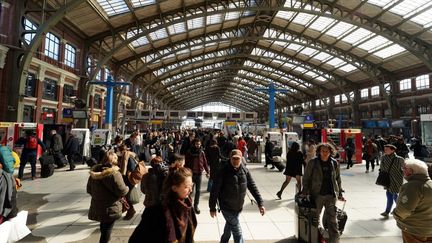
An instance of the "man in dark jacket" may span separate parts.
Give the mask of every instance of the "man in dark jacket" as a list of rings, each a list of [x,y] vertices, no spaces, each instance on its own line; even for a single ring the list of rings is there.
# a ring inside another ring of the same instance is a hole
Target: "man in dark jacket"
[[[242,232],[239,220],[239,215],[243,208],[244,200],[246,193],[246,188],[250,191],[256,202],[259,208],[261,215],[264,215],[265,211],[262,198],[251,175],[242,160],[242,154],[240,150],[236,149],[230,153],[230,163],[223,167],[217,174],[214,181],[210,195],[209,204],[211,217],[216,217],[216,203],[219,202],[219,205],[226,222],[223,235],[222,234],[220,243],[227,243],[229,240],[232,232],[235,243],[243,242]]]
[[[75,163],[78,162],[77,159],[79,155],[79,141],[77,137],[73,134],[71,133],[66,143],[66,145],[64,151],[65,155],[67,155],[67,157],[69,164],[70,168],[69,171],[73,171],[75,168]]]
[[[50,146],[51,154],[53,155],[56,165],[60,168],[64,167],[65,165],[66,158],[64,156],[62,152],[64,147],[63,146],[63,142],[62,138],[60,134],[58,134],[56,130],[51,130],[51,141]]]
[[[192,141],[192,146],[187,153],[185,157],[185,167],[190,168],[193,173],[192,179],[194,184],[195,195],[193,199],[194,203],[194,209],[196,214],[199,214],[200,212],[199,206],[200,192],[202,177],[202,173],[205,169],[207,178],[209,177],[210,171],[205,154],[201,147],[201,143],[200,139],[196,138]]]

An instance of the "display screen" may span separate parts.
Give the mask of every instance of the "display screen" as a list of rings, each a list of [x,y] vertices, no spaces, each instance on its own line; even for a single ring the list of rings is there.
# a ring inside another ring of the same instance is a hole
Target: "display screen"
[[[387,120],[383,120],[381,121],[377,121],[377,126],[380,128],[389,128],[390,126],[389,121]]]
[[[197,115],[198,117],[203,116],[203,112],[197,112]]]
[[[150,112],[148,111],[141,111],[141,116],[145,117],[149,117],[150,116]]]
[[[236,119],[240,119],[240,113],[232,113],[231,116],[231,118]]]
[[[134,117],[135,115],[135,110],[126,110],[126,116],[130,117]]]
[[[187,112],[187,118],[196,118],[196,112]]]
[[[213,118],[213,114],[211,113],[207,113],[207,112],[203,114],[203,117],[207,119],[212,119]]]
[[[305,117],[303,116],[294,116],[293,119],[293,124],[303,124],[305,120]]]
[[[391,125],[392,125],[393,128],[405,128],[406,126],[405,122],[403,121],[405,120],[393,120]]]
[[[218,113],[217,118],[224,118],[225,120],[226,116],[226,113]]]
[[[164,117],[165,116],[165,112],[156,111],[155,116],[158,117]]]
[[[73,118],[76,119],[86,119],[88,118],[87,113],[87,111],[83,110],[73,110],[72,113]]]
[[[254,119],[254,114],[252,113],[246,113],[245,116],[246,119]]]
[[[362,127],[365,128],[376,128],[377,126],[377,121],[362,121]]]
[[[177,112],[170,112],[170,117],[178,117],[179,115],[179,113]]]

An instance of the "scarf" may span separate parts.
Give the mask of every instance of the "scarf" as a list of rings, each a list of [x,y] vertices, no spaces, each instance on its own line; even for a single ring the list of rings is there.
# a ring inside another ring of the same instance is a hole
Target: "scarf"
[[[186,198],[185,200],[179,199],[171,203],[170,203],[169,207],[164,209],[165,219],[166,217],[168,242],[171,243],[189,243],[193,242],[193,237],[197,223],[196,217],[193,211],[192,202],[191,198]]]

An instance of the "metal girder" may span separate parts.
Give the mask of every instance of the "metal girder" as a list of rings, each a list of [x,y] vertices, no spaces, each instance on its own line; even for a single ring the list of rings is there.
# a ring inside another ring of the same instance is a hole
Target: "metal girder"
[[[316,7],[314,3],[318,4],[321,11],[325,10],[330,12],[330,14],[322,13],[322,16],[330,17],[338,20],[342,20],[354,25],[364,28],[374,33],[385,37],[402,46],[422,61],[428,68],[432,70],[432,45],[399,29],[395,28],[390,25],[369,17],[358,14],[353,15],[349,10],[328,0],[302,0],[302,2],[308,3]]]
[[[248,66],[238,66],[222,67],[218,69],[208,70],[208,72],[202,72],[190,75],[194,77],[185,77],[173,82],[166,84],[165,87],[167,88],[173,85],[182,84],[177,88],[168,91],[171,93],[176,90],[189,85],[187,82],[197,76],[201,76],[202,77],[194,81],[194,83],[201,82],[205,82],[214,78],[204,77],[209,74],[223,70],[227,71],[228,70],[234,70],[241,69],[262,77],[266,77],[263,74]],[[313,94],[309,93],[308,90],[297,89],[296,87],[288,83],[279,81],[279,80],[274,79],[271,75],[266,78],[272,79],[276,83],[295,89],[311,98],[317,98]],[[217,76],[221,78],[227,76],[238,77],[248,79],[256,83],[264,86],[268,85],[265,80],[257,79],[252,79],[243,74],[229,73],[223,76]]]
[[[302,12],[312,14],[319,16],[323,16],[350,23],[362,27],[396,42],[404,47],[424,62],[428,67],[432,67],[432,62],[428,63],[428,60],[425,60],[424,55],[428,57],[432,57],[429,53],[432,52],[427,49],[431,46],[423,42],[423,45],[418,45],[416,41],[414,44],[407,39],[400,40],[393,38],[394,34],[401,36],[410,36],[407,34],[403,35],[399,35],[401,31],[392,30],[384,27],[381,25],[375,25],[364,18],[355,18],[347,19],[343,16],[349,16],[350,12],[337,9],[335,12],[333,8],[331,8],[333,14],[328,14],[324,12],[320,12],[290,7],[259,7],[249,7],[230,9],[212,11],[212,14],[232,12],[233,11],[275,11],[277,10]],[[199,14],[188,16],[166,23],[161,24],[155,28],[144,30],[139,34],[129,39],[125,42],[111,50],[108,55],[103,58],[97,68],[98,69],[108,61],[114,53],[124,47],[129,43],[137,39],[161,28],[165,28],[169,24],[174,24],[186,21],[194,18],[207,16],[206,12]],[[341,12],[346,13],[346,15],[341,15]],[[410,43],[405,43],[406,40]],[[374,28],[378,26],[378,29]],[[422,47],[419,49],[416,47]]]
[[[267,104],[258,103],[252,99],[245,97],[240,97],[237,92],[231,91],[226,92],[226,90],[222,87],[220,88],[211,90],[203,91],[202,95],[198,97],[186,97],[181,99],[177,102],[175,104],[176,107],[181,107],[186,104],[192,104],[195,106],[197,106],[205,102],[218,101],[223,102],[222,98],[225,94],[225,97],[233,97],[233,101],[237,101],[237,102],[241,101],[243,107],[247,107],[250,109],[254,109],[258,107],[264,106]],[[215,98],[219,98],[219,100],[215,100]]]
[[[286,60],[293,60],[300,63],[304,69],[316,72],[316,70],[329,76],[334,77],[334,80],[328,80],[338,86],[348,85],[349,86],[357,86],[353,82],[336,74],[331,72],[328,70],[311,63],[306,62],[300,59],[296,59],[283,52],[278,52],[269,47],[262,45],[258,44],[254,45],[264,50],[275,54],[276,55],[286,58],[286,59],[280,61],[290,63],[290,62]],[[203,57],[220,51],[229,50],[233,48],[246,46],[243,44],[236,44],[238,45],[223,47],[225,48],[218,49],[208,52],[192,56],[192,55],[185,58],[181,59],[181,61],[189,60],[194,58]],[[128,80],[131,80],[139,74],[144,75],[150,73],[156,69],[149,69],[145,64],[143,67],[134,72]],[[321,85],[320,86],[317,82],[313,82],[302,77],[291,74],[291,75],[295,76],[302,81],[309,82],[325,90],[325,86]],[[157,79],[156,80],[147,85],[147,87],[155,84],[161,81]],[[173,61],[172,63],[164,64],[165,66],[174,65],[176,62]],[[247,54],[247,56],[253,56],[255,55]],[[196,61],[194,64],[198,63],[200,61]],[[238,56],[243,54],[235,54]],[[159,69],[164,67],[162,65]],[[234,57],[231,54],[230,57]]]
[[[216,85],[208,87],[201,87],[199,91],[200,91],[198,94],[196,90],[192,90],[186,91],[180,95],[182,97],[178,98],[175,98],[174,96],[167,100],[166,104],[169,105],[173,102],[177,102],[182,100],[186,98],[191,98],[191,96],[195,96],[196,97],[206,95],[213,96],[211,92],[216,90],[228,92],[232,92],[237,94],[241,94],[243,98],[248,100],[252,103],[263,104],[268,103],[268,97],[264,94],[256,95],[252,95],[249,90],[243,88],[233,87],[227,87],[226,85],[222,84],[216,84]],[[260,99],[256,99],[256,97],[259,97]]]
[[[242,102],[244,103],[239,103],[238,100],[238,96],[237,98],[234,94],[230,94],[230,95],[223,97],[220,98],[220,102],[236,107],[241,110],[244,111],[258,111],[256,110],[260,108],[258,107],[254,107],[249,104]],[[200,104],[204,104],[209,102],[213,102],[206,97],[202,97],[196,100],[191,100],[186,102],[180,107],[179,108],[183,110],[189,110],[194,108],[200,105]]]
[[[227,87],[226,85],[222,84],[218,84],[208,87],[200,87],[199,89],[195,90],[188,90],[178,96],[180,96],[186,98],[190,98],[191,94],[193,96],[201,96],[204,94],[209,94],[210,91],[210,97],[211,95],[211,91],[216,90],[222,90],[222,89],[226,92],[233,92],[237,94],[241,94],[243,98],[248,100],[252,103],[257,103],[259,104],[268,103],[268,98],[265,94],[261,94],[255,95],[251,93],[251,91],[242,87]],[[171,96],[165,103],[169,105],[173,102],[177,102],[183,98],[176,98],[175,96]],[[198,90],[201,92],[197,93],[197,91]],[[258,96],[261,99],[257,99]]]

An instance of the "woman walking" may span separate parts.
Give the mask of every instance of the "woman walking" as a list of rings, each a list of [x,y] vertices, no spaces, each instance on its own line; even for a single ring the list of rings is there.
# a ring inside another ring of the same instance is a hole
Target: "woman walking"
[[[94,220],[100,222],[100,230],[101,232],[100,243],[105,243],[109,242],[115,220],[121,218],[122,214],[122,204],[119,199],[128,193],[129,189],[124,182],[121,174],[117,165],[117,156],[111,149],[105,156],[100,163],[92,167],[87,185],[87,191],[91,196],[91,202],[88,217],[90,220]]]
[[[293,142],[291,146],[291,148],[287,154],[287,162],[284,174],[286,178],[277,194],[276,194],[279,199],[281,199],[282,194],[287,185],[289,184],[292,177],[296,178],[297,184],[296,183],[297,188],[297,192],[301,190],[301,186],[302,166],[306,164],[305,163],[303,154],[300,150],[300,146],[297,142]]]

